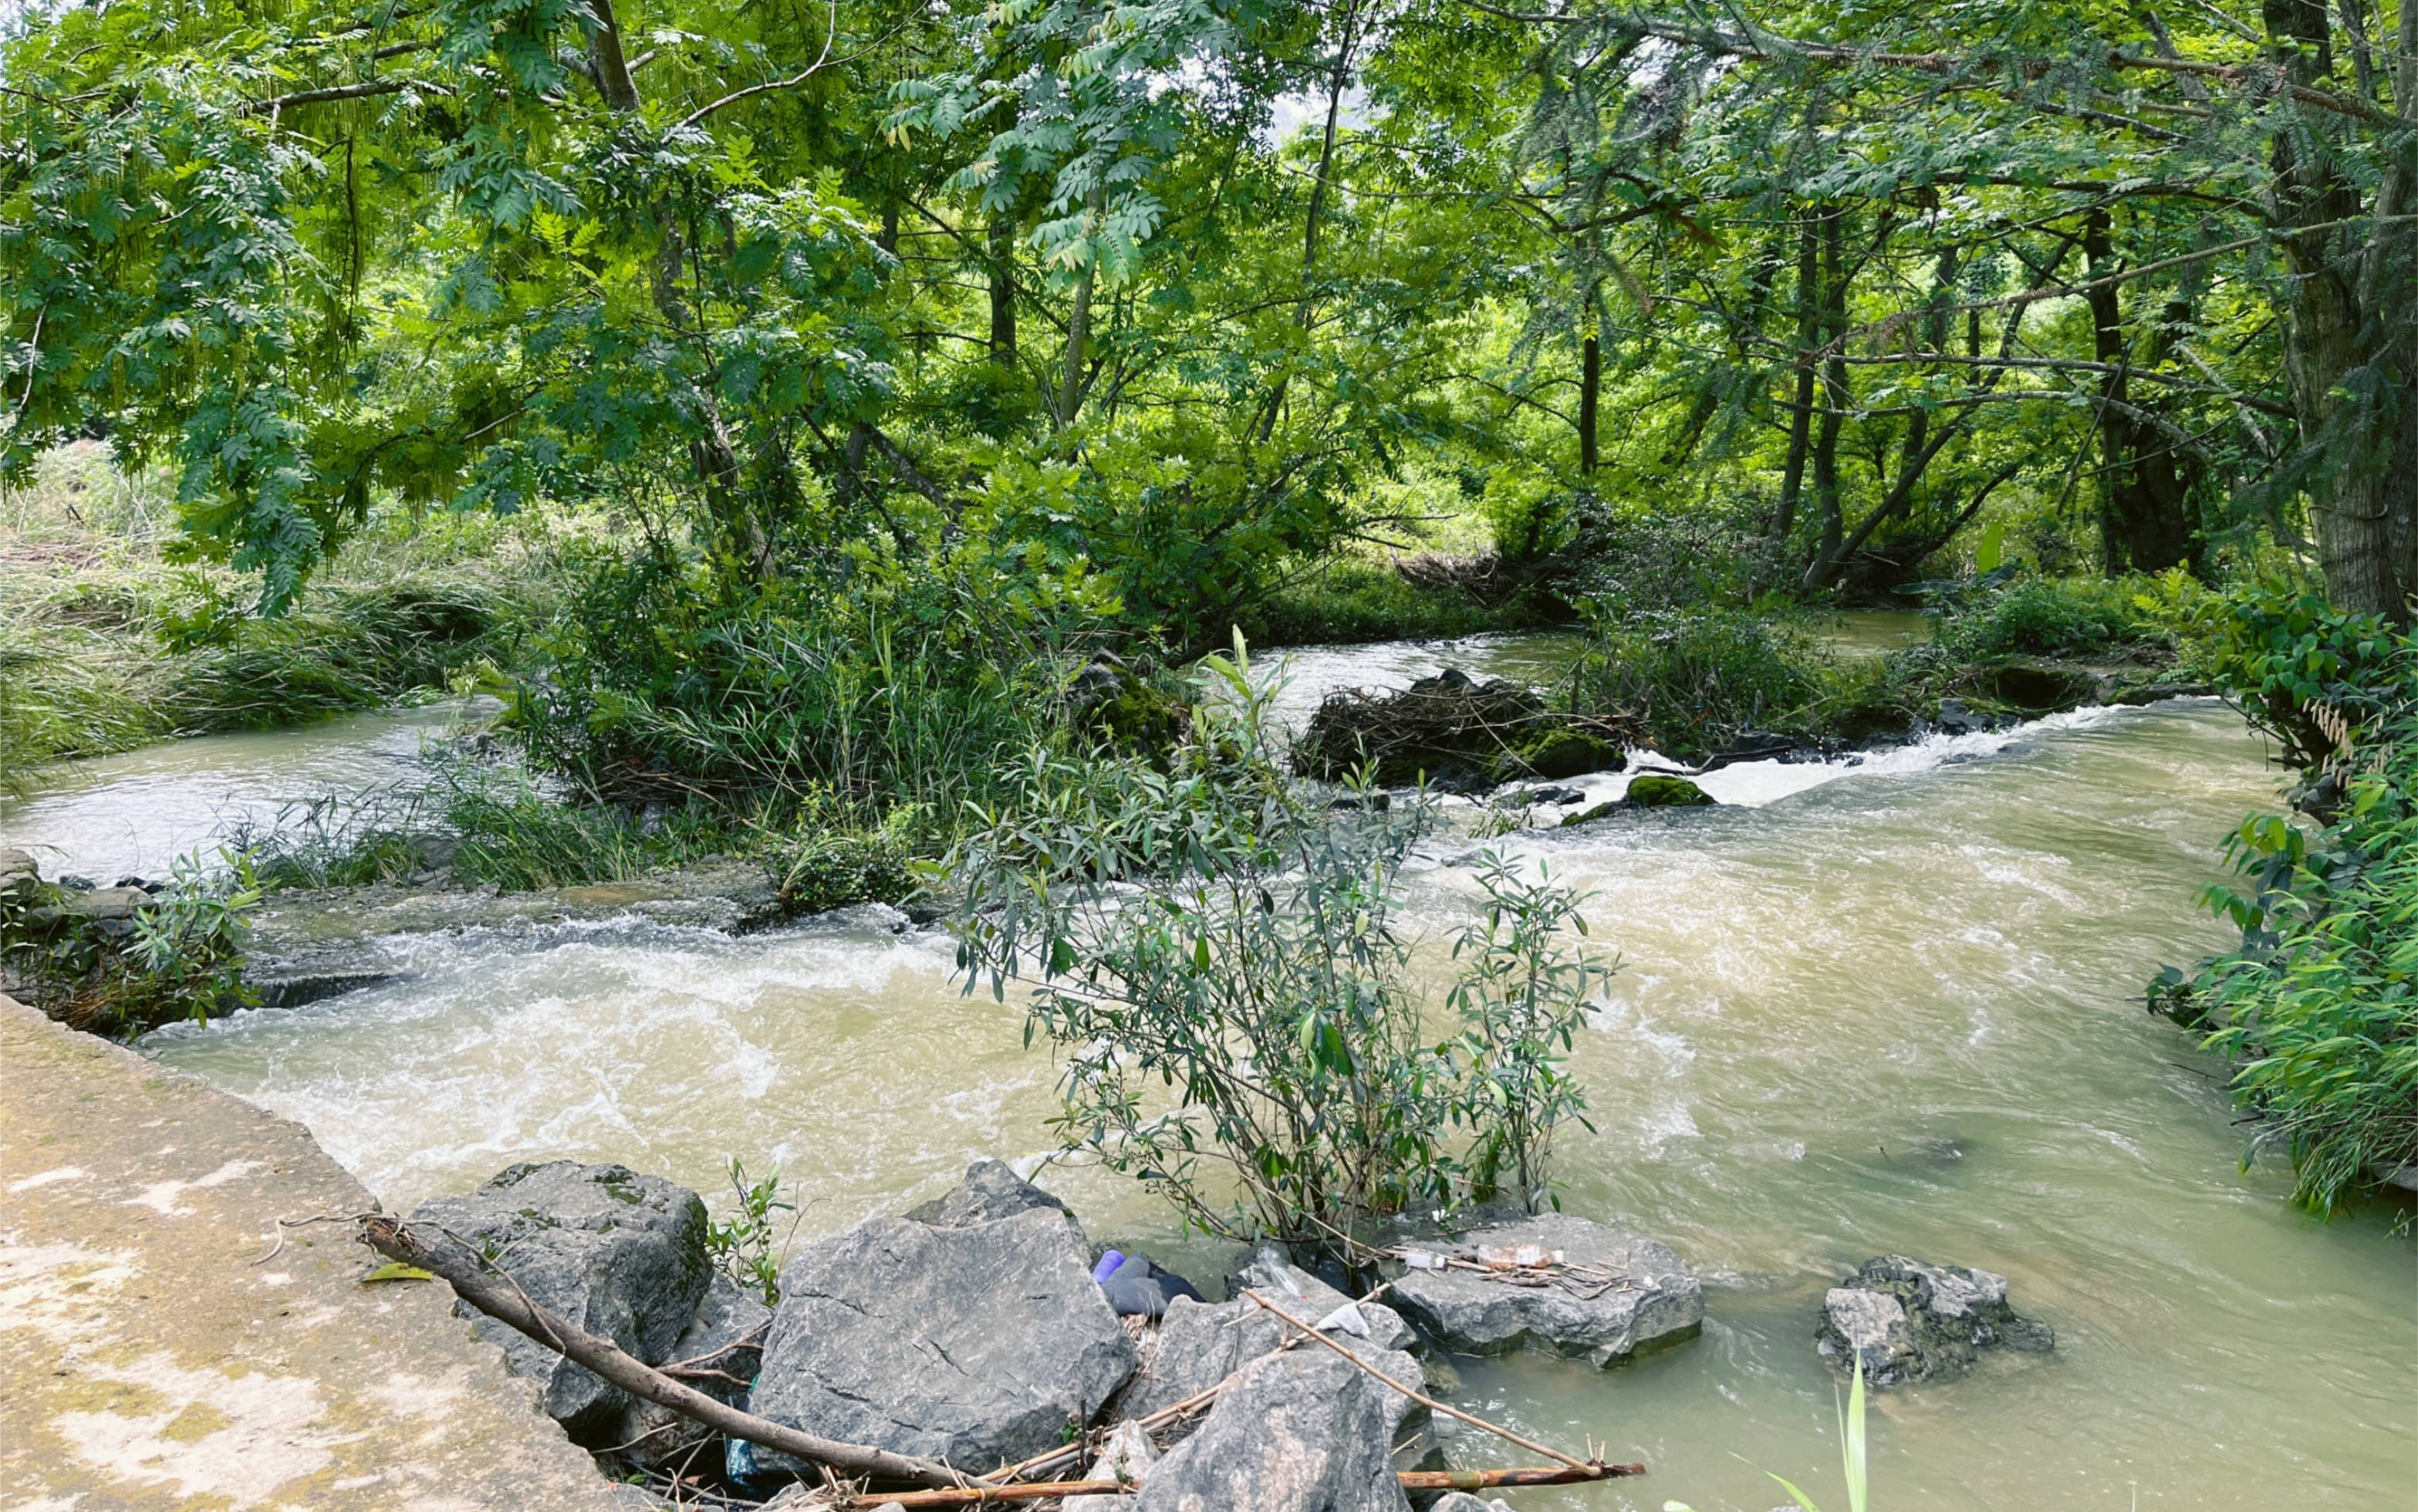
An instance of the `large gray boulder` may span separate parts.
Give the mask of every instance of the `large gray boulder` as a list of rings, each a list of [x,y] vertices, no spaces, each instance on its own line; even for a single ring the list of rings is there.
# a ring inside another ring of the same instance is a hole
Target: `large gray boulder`
[[[512,1166],[473,1193],[421,1203],[409,1216],[412,1224],[448,1231],[489,1258],[530,1298],[650,1365],[663,1361],[696,1316],[713,1272],[706,1252],[707,1215],[699,1197],[684,1187],[615,1165],[585,1165],[569,1160]],[[457,1305],[481,1335],[503,1348],[510,1369],[541,1382],[543,1406],[575,1441],[594,1447],[610,1443],[629,1395],[506,1325]]]
[[[758,1368],[764,1334],[772,1314],[758,1298],[719,1271],[713,1276],[692,1321],[658,1364],[673,1367],[680,1382],[733,1406],[742,1400]],[[719,1467],[719,1450],[712,1446],[719,1435],[696,1420],[653,1401],[632,1397],[623,1410],[612,1440],[624,1458],[641,1469],[711,1470]]]
[[[1220,1396],[1201,1426],[1151,1468],[1133,1504],[1139,1512],[1404,1512],[1410,1506],[1395,1476],[1391,1449],[1398,1395],[1332,1352],[1308,1344],[1252,1363]]]
[[[1705,1311],[1700,1282],[1672,1250],[1659,1242],[1566,1214],[1548,1214],[1481,1228],[1457,1236],[1456,1247],[1462,1252],[1533,1246],[1547,1258],[1558,1254],[1569,1270],[1566,1278],[1543,1285],[1515,1284],[1467,1269],[1409,1270],[1394,1282],[1390,1295],[1402,1315],[1432,1341],[1453,1352],[1492,1355],[1530,1347],[1609,1367],[1645,1351],[1683,1341],[1699,1332]]]
[[[2051,1350],[2055,1335],[2047,1325],[2018,1316],[2010,1306],[2005,1277],[1990,1273],[1891,1256],[1871,1260],[1844,1286],[1828,1291],[1816,1340],[1819,1352],[1842,1374],[1851,1374],[1859,1358],[1867,1382],[1877,1388],[1952,1378],[1970,1368],[1982,1349],[2008,1348],[2029,1352]]]
[[[1057,1211],[1037,1207],[987,1222],[944,1229],[904,1218],[876,1218],[804,1250],[786,1269],[750,1411],[832,1439],[935,1459],[981,1472],[1058,1445],[1070,1424],[1086,1423],[1127,1379],[1135,1367],[1136,1347],[1094,1281],[1079,1234]]]
[[[1016,1175],[1012,1168],[996,1159],[974,1160],[963,1180],[947,1193],[907,1211],[906,1218],[937,1227],[959,1227],[1003,1218],[1027,1210],[1048,1209],[1071,1219],[1072,1212],[1061,1200]]]

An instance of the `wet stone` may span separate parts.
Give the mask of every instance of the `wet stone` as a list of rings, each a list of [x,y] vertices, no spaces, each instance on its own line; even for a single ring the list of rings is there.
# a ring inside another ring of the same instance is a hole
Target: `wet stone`
[[[1609,1367],[1647,1350],[1683,1341],[1698,1333],[1705,1313],[1698,1279],[1670,1248],[1651,1239],[1566,1214],[1549,1214],[1474,1229],[1457,1236],[1454,1247],[1468,1252],[1533,1246],[1544,1256],[1559,1255],[1571,1273],[1567,1282],[1523,1286],[1466,1269],[1410,1269],[1396,1280],[1389,1295],[1406,1319],[1436,1344],[1458,1352],[1495,1355],[1529,1347]]]
[[[1851,1374],[1859,1358],[1867,1382],[1877,1388],[1954,1378],[1970,1368],[1982,1349],[2007,1348],[2022,1352],[2045,1352],[2054,1346],[2054,1333],[2047,1325],[2016,1315],[2009,1303],[2006,1278],[1992,1273],[1892,1256],[1868,1260],[1848,1282],[1827,1292],[1816,1339],[1818,1352],[1841,1374]]]

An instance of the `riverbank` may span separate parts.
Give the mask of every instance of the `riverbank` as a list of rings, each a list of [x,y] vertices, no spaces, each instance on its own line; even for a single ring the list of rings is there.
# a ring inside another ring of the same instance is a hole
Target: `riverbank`
[[[362,1285],[372,1261],[342,1221],[279,1230],[279,1222],[367,1212],[373,1199],[299,1125],[0,998],[0,1499],[21,1507],[308,1506],[316,1509],[519,1507],[531,1512],[599,1512],[639,1505],[610,1487],[536,1405],[534,1388],[505,1374],[502,1355],[451,1315],[451,1294],[425,1284]]]

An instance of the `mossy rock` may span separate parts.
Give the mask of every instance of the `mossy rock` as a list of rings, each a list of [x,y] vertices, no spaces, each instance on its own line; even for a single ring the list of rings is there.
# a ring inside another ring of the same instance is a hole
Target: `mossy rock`
[[[1716,801],[1690,779],[1659,773],[1647,773],[1632,778],[1624,797],[1595,805],[1562,819],[1560,829],[1584,824],[1628,810],[1663,808],[1687,808],[1716,805]]]
[[[1883,741],[1903,741],[1910,736],[1913,717],[1905,707],[1886,701],[1867,701],[1854,704],[1839,710],[1829,722],[1829,734],[1851,746]]]
[[[1096,708],[1092,714],[1093,725],[1119,748],[1157,755],[1171,750],[1184,740],[1190,727],[1189,709],[1146,680],[1132,678],[1116,695]]]
[[[1523,746],[1517,754],[1527,773],[1545,779],[1563,779],[1595,772],[1617,770],[1625,762],[1625,753],[1614,742],[1588,732],[1568,728],[1552,730]]]
[[[1699,787],[1686,778],[1650,772],[1632,779],[1625,795],[1625,801],[1635,806],[1648,808],[1708,806],[1716,802]]]

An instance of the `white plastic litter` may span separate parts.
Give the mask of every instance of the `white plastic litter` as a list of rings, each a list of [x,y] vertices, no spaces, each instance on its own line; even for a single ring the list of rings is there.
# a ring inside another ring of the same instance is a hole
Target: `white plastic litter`
[[[1446,1261],[1444,1257],[1421,1251],[1405,1251],[1402,1258],[1407,1267],[1416,1270],[1441,1270],[1446,1268]]]
[[[1370,1336],[1370,1327],[1356,1301],[1345,1303],[1319,1321],[1314,1327],[1321,1332],[1339,1331],[1364,1338]]]

